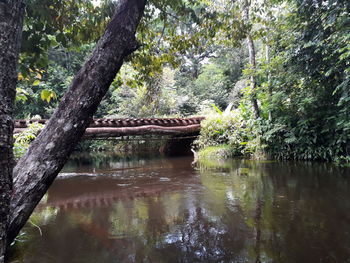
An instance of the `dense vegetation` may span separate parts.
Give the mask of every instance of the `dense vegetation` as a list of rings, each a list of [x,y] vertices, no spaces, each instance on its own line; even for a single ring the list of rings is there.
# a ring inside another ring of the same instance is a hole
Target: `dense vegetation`
[[[346,0],[303,0],[229,1],[154,1],[148,7],[143,23],[139,29],[138,36],[143,45],[128,61],[116,79],[97,112],[96,117],[109,116],[119,117],[172,116],[207,115],[207,119],[203,124],[202,133],[196,144],[200,148],[222,144],[234,155],[251,155],[285,159],[336,161],[340,163],[350,163],[350,2]],[[113,1],[104,1],[98,6],[87,0],[61,2],[52,0],[30,0],[28,4],[23,39],[16,107],[16,118],[39,117],[48,118],[53,111],[71,79],[76,73],[94,46],[97,39],[112,13]]]

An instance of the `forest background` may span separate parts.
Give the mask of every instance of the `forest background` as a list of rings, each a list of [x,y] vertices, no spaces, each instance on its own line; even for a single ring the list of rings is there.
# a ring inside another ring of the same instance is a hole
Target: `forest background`
[[[163,1],[151,1],[145,12],[145,18],[138,29],[137,36],[142,45],[128,60],[115,80],[94,117],[152,117],[200,115],[206,116],[200,136],[196,142],[198,148],[214,147],[222,155],[244,155],[282,159],[333,161],[343,165],[350,164],[350,3],[346,0],[331,1],[311,0],[237,0]],[[69,84],[91,52],[113,13],[117,2],[105,0],[98,3],[88,0],[68,1],[48,0],[29,0],[26,7],[16,101],[15,118],[49,118]]]

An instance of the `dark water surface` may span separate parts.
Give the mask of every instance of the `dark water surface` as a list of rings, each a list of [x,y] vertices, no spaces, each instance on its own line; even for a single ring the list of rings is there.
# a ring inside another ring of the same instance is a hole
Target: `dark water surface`
[[[325,164],[302,163],[257,162],[245,160],[232,160],[225,162],[207,162],[194,169],[191,165],[192,158],[184,158],[119,160],[110,156],[79,156],[72,159],[39,206],[13,250],[12,262],[59,263],[82,262],[86,263],[113,262],[287,262],[303,263],[320,262],[350,262],[350,171]]]

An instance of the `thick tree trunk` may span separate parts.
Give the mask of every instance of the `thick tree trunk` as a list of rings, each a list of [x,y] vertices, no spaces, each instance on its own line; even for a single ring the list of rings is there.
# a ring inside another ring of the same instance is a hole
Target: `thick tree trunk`
[[[12,171],[14,162],[12,149],[13,145],[13,124],[12,117],[13,105],[15,97],[15,91],[17,80],[17,66],[21,40],[22,25],[24,5],[21,0],[6,0],[0,2],[0,262],[4,262],[4,255],[7,244],[6,242],[7,236],[8,221],[10,209],[10,203],[12,188]]]
[[[8,241],[13,240],[27,221],[32,212],[47,190],[67,160],[74,147],[80,139],[91,122],[93,115],[123,62],[124,58],[137,49],[139,45],[135,38],[135,33],[144,9],[147,0],[121,0],[116,12],[90,58],[76,76],[55,112],[43,130],[32,144],[26,154],[18,163],[14,169],[14,187],[11,205],[11,214]]]
[[[257,101],[256,94],[256,80],[254,74],[250,77],[250,79],[252,92],[251,93],[251,102],[252,104],[254,117],[257,119],[260,117],[259,107]],[[249,55],[249,62],[251,66],[254,71],[256,70],[256,55],[254,42],[250,32],[247,32],[247,39],[246,37]],[[243,19],[246,25],[247,24],[249,23],[249,18],[250,0],[246,0],[244,1],[243,12]]]

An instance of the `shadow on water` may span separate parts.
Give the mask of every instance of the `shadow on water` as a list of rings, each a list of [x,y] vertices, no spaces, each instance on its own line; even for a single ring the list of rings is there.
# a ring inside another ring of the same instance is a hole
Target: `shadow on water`
[[[13,249],[13,261],[20,262],[201,262],[350,262],[350,170],[338,168],[331,165],[311,163],[258,162],[246,160],[216,161],[202,162],[195,168],[191,166],[192,158],[143,158],[123,160],[110,156],[101,157],[94,161],[92,157],[81,156],[72,159],[39,206],[25,229],[25,233]]]

